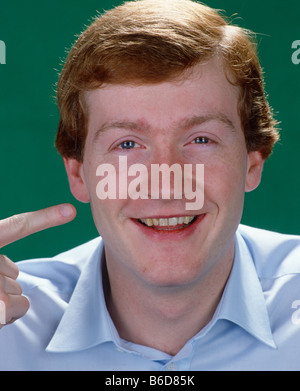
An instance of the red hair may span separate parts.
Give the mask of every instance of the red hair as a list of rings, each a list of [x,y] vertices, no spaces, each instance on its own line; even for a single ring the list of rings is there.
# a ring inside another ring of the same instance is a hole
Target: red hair
[[[279,137],[275,121],[265,95],[263,77],[256,51],[256,47],[252,33],[239,27],[229,25],[223,17],[215,10],[202,4],[189,0],[139,0],[126,3],[109,11],[96,19],[80,36],[68,55],[57,85],[57,98],[60,115],[60,120],[55,145],[62,156],[83,160],[84,147],[87,130],[87,118],[82,92],[98,88],[105,83],[115,84],[120,83],[155,83],[175,79],[187,69],[216,55],[222,56],[230,80],[234,79],[234,84],[240,87],[239,112],[248,150],[259,150],[264,159],[268,158],[276,141]]]

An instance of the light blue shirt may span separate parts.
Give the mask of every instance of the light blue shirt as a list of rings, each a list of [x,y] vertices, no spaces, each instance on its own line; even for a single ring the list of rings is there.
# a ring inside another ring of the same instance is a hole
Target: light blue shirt
[[[18,263],[21,273],[19,279],[25,294],[31,302],[31,307],[26,316],[12,325],[4,327],[0,332],[0,370],[101,370],[229,370],[300,370],[300,237],[283,235],[240,225],[236,235],[235,256],[233,268],[217,310],[209,323],[190,340],[185,345],[174,357],[152,348],[135,344],[121,339],[107,310],[102,286],[101,263],[103,251],[103,242],[100,237],[51,259],[39,259]]]

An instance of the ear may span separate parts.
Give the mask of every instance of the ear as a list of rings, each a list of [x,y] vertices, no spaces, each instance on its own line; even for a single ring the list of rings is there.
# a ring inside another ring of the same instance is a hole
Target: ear
[[[246,180],[245,185],[245,192],[249,192],[255,189],[259,186],[261,180],[264,162],[264,160],[262,157],[261,153],[258,151],[252,151],[248,153],[248,163]]]
[[[81,202],[86,203],[90,202],[89,194],[88,190],[84,181],[83,168],[83,163],[75,159],[67,158],[63,158],[64,163],[68,177],[71,191],[74,197]]]

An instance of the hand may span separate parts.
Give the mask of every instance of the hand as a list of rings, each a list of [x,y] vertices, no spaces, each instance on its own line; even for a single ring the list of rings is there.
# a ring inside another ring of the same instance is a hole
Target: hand
[[[67,223],[74,219],[76,215],[76,210],[71,204],[63,204],[33,212],[25,213],[10,217],[4,220],[0,220],[0,248],[39,231]],[[29,302],[27,298],[22,295],[22,290],[21,286],[16,280],[18,276],[19,272],[17,265],[10,260],[5,255],[0,255],[0,330],[4,324],[9,324],[25,315],[29,308]]]

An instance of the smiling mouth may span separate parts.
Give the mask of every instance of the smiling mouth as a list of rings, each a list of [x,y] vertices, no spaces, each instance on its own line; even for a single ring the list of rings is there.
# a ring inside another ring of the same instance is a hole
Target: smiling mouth
[[[179,216],[181,217],[159,218],[154,218],[138,219],[139,223],[149,228],[159,231],[166,231],[181,230],[186,228],[191,225],[197,220],[198,216]]]

